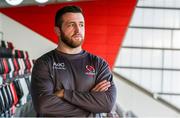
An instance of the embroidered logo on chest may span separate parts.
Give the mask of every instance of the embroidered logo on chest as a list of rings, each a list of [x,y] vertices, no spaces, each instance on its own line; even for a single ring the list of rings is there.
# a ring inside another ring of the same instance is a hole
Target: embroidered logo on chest
[[[54,61],[53,66],[54,69],[58,69],[65,70],[65,68],[66,70],[65,65],[64,63],[55,63]]]
[[[93,76],[95,75],[95,70],[94,66],[88,65],[86,65],[86,67],[85,74],[92,77]]]

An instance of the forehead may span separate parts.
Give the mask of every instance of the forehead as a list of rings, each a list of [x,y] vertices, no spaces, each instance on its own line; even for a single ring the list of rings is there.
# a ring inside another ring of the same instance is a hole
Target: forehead
[[[82,22],[83,21],[84,23],[84,18],[82,14],[83,13],[65,13],[62,17],[63,22],[64,21],[68,21],[66,22],[71,21],[81,21]]]

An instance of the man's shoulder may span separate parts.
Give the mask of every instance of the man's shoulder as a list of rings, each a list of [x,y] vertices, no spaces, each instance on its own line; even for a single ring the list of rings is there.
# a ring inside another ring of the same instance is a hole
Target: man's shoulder
[[[98,55],[88,52],[87,52],[90,57],[94,60],[98,61],[99,62],[106,62],[106,60],[102,57]]]
[[[37,59],[36,61],[40,62],[39,61],[41,62],[43,62],[41,61],[46,62],[51,59],[52,56],[53,58],[53,54],[54,50],[52,50],[44,54],[38,58]]]

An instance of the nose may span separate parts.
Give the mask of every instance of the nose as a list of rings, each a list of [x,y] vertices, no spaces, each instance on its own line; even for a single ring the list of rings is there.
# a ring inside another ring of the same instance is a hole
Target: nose
[[[80,31],[81,30],[79,25],[76,25],[75,30],[76,33],[79,33]]]

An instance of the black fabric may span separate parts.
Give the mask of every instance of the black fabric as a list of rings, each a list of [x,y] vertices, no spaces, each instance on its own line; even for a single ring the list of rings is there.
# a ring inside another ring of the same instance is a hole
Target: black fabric
[[[19,52],[21,56],[21,58],[25,58],[24,52],[22,51]]]
[[[1,40],[1,47],[7,48],[4,40]]]
[[[19,50],[15,50],[15,55],[14,53],[15,57],[16,58],[24,58],[24,56],[23,51]]]
[[[31,92],[35,109],[39,116],[79,116],[84,117],[89,116],[93,117],[94,116],[101,116],[100,114],[104,112],[110,112],[115,102],[116,96],[116,90],[115,86],[113,82],[113,77],[108,65],[104,60],[85,51],[78,54],[67,54],[54,50],[50,52],[37,59],[34,65],[32,74],[31,85]],[[111,82],[111,87],[105,92],[91,92],[91,90],[95,85],[103,80],[107,80]],[[64,96],[64,100],[53,94],[56,90],[60,90],[65,89]]]
[[[0,111],[1,115],[5,110],[5,103],[4,98],[2,94],[2,86],[0,86],[0,107],[1,113]]]
[[[21,84],[20,83],[19,79],[15,79],[13,82],[14,86],[15,87],[18,99],[18,103],[19,101],[22,97],[24,95]]]
[[[10,87],[8,83],[6,83],[5,87],[6,91],[9,101],[9,106],[12,107],[14,100],[13,102],[13,97],[11,92]]]
[[[3,85],[1,89],[3,90],[1,90],[4,101],[5,105],[5,109],[6,111],[9,110],[10,106],[8,97],[4,86]]]
[[[11,68],[10,64],[7,57],[6,59],[5,57],[5,60],[7,64],[8,69],[8,73],[11,72]]]
[[[13,57],[12,50],[9,48],[0,47],[0,58],[9,58]]]
[[[5,72],[4,68],[3,61],[1,57],[0,59],[0,74],[4,74],[4,70]]]

